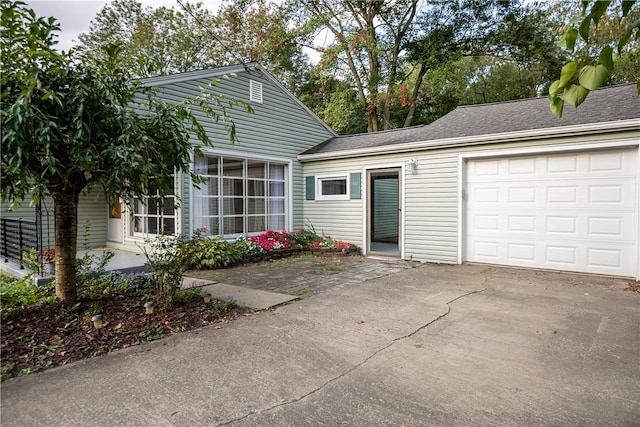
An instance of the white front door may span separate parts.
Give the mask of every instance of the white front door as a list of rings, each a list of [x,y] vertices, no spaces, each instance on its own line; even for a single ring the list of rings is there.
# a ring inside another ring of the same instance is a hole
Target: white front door
[[[467,164],[465,227],[465,260],[488,263],[636,277],[638,270],[638,153],[636,149],[615,150],[470,160]]]

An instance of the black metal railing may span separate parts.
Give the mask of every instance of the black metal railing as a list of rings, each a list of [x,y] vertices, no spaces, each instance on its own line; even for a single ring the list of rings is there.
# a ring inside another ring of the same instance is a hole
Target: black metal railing
[[[37,220],[32,220],[9,218],[0,218],[0,233],[2,237],[2,243],[0,248],[1,254],[5,262],[12,260],[19,262],[20,269],[24,269],[24,263],[23,254],[33,249],[40,255],[42,250],[41,245],[41,239]]]

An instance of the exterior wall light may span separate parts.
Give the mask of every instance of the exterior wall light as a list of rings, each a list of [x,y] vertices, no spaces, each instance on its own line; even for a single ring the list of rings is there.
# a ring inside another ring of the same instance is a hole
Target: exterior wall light
[[[411,158],[406,162],[407,172],[413,174],[417,173],[416,172],[417,166],[417,161],[415,158]]]

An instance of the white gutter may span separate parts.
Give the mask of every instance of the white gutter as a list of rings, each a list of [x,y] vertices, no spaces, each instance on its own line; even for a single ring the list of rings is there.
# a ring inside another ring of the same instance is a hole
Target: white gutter
[[[358,157],[380,154],[390,154],[406,152],[489,144],[544,139],[555,137],[582,136],[583,135],[627,131],[640,130],[640,119],[627,119],[618,121],[540,129],[453,138],[447,138],[429,141],[418,141],[414,142],[348,150],[309,154],[301,154],[297,156],[299,161],[304,162],[319,160],[338,159]],[[424,130],[428,132],[428,127]]]
[[[249,69],[254,69],[257,63],[246,63],[248,64],[234,65],[214,68],[201,70],[191,71],[173,74],[149,77],[138,79],[141,82],[146,86],[152,87],[154,86],[165,85],[169,83],[176,83],[194,80],[195,79],[204,79],[216,77],[246,71]]]

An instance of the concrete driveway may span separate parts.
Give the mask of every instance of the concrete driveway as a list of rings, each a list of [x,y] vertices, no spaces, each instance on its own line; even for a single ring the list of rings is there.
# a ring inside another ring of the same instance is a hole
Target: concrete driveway
[[[304,426],[533,425],[640,426],[640,294],[625,290],[630,280],[469,265],[461,266],[421,265],[380,278],[337,288],[270,311],[241,318],[218,329],[210,327],[1,384],[1,426],[69,426]]]

